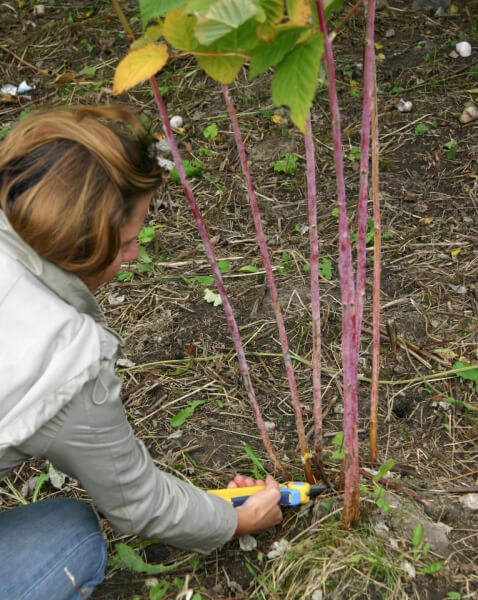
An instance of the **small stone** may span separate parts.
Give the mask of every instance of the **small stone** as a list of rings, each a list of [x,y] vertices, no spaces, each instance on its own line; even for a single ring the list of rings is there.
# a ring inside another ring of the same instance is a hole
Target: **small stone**
[[[156,143],[156,147],[157,151],[165,154],[169,154],[171,153],[171,149],[168,141],[165,137]]]
[[[267,555],[268,559],[276,558],[288,551],[290,547],[290,543],[284,538],[283,538],[278,541],[273,542],[271,549]]]
[[[239,544],[240,548],[244,551],[249,552],[253,550],[257,547],[257,541],[253,536],[249,535],[244,535],[239,538]]]
[[[108,303],[112,306],[116,306],[121,304],[125,301],[125,297],[126,296],[122,295],[109,294],[108,297]]]
[[[455,50],[452,50],[449,54],[448,56],[451,58],[455,59],[458,58],[459,55],[458,54]]]
[[[175,163],[172,161],[168,159],[158,156],[156,160],[159,166],[159,167],[163,168],[168,171],[172,171],[175,167]]]
[[[416,577],[416,571],[415,567],[408,561],[404,560],[400,563],[400,565],[404,571],[411,579],[415,579]]]
[[[183,126],[183,119],[182,117],[178,115],[174,115],[170,120],[170,125],[173,130],[177,130]]]
[[[462,57],[468,57],[471,55],[472,49],[470,43],[466,41],[462,41],[458,43],[457,43],[455,47],[457,53]]]
[[[264,424],[265,428],[268,433],[270,433],[275,430],[276,426],[276,424],[270,421],[265,421]]]
[[[470,102],[464,109],[462,113],[459,118],[459,119],[462,124],[466,124],[478,118],[478,110],[477,106]]]
[[[156,586],[159,585],[159,581],[156,577],[153,577],[145,579],[144,583],[147,588],[151,588]]]
[[[385,33],[385,37],[387,38],[391,38],[391,37],[395,36],[396,33],[394,28],[389,28]]]
[[[411,101],[407,101],[402,98],[401,98],[397,104],[397,109],[401,112],[409,112],[411,111],[413,107],[413,103]]]
[[[62,472],[55,469],[53,465],[50,464],[49,471],[50,482],[56,489],[60,490],[64,487],[67,477],[67,475]]]
[[[460,498],[460,501],[465,507],[470,509],[476,511],[478,510],[478,493],[468,493],[470,494],[466,494]]]
[[[323,600],[323,592],[320,590],[316,590],[312,593],[311,600]]]
[[[33,8],[33,13],[34,17],[38,17],[46,15],[45,14],[45,5],[41,4],[36,4]]]
[[[131,368],[135,366],[135,363],[130,360],[126,358],[118,358],[116,362],[116,366],[124,368]]]

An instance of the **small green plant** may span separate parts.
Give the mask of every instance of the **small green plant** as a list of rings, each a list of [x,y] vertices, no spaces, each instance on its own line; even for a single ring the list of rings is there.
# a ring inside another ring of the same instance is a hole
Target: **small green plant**
[[[290,153],[285,153],[287,154],[282,154],[279,160],[270,162],[270,166],[273,167],[274,171],[283,173],[287,175],[293,175],[298,167],[297,163],[299,158],[294,154]]]
[[[172,427],[179,427],[185,423],[187,419],[191,417],[194,413],[197,408],[206,402],[203,400],[196,400],[194,401],[188,401],[188,406],[180,411],[170,419],[170,423]]]
[[[161,600],[165,597],[169,590],[171,583],[164,579],[157,584],[151,587],[149,593],[149,600]]]
[[[429,129],[427,125],[423,123],[419,123],[415,128],[414,132],[416,137],[423,135],[428,132]]]
[[[91,66],[86,66],[82,69],[81,73],[86,76],[91,77],[95,76],[96,72],[96,68]]]
[[[319,274],[329,281],[333,280],[332,279],[332,265],[331,260],[327,257],[322,257],[319,263]]]
[[[444,148],[447,149],[446,156],[449,160],[455,158],[457,150],[457,146],[458,144],[456,140],[455,139],[451,139],[451,140],[444,144]]]
[[[125,270],[120,270],[117,274],[116,276],[117,280],[123,282],[127,282],[132,280],[135,274],[131,271]]]
[[[171,565],[166,566],[162,564],[153,565],[146,563],[132,547],[123,543],[115,544],[116,555],[113,561],[110,561],[110,565],[113,562],[115,567],[121,565],[137,573],[158,574],[163,574],[174,570],[184,563],[187,559],[175,563]]]
[[[252,273],[256,273],[260,270],[259,269],[255,263],[251,263],[251,264],[244,265],[239,268],[238,270],[239,272]]]
[[[187,177],[195,177],[201,175],[203,170],[202,163],[196,159],[191,160],[193,161],[186,160],[182,160],[185,171]],[[170,176],[173,182],[180,183],[180,180],[178,172],[177,167],[175,167],[170,171]]]
[[[368,218],[367,221],[366,243],[366,245],[369,245],[374,239],[374,222],[372,218]],[[357,233],[353,233],[351,237],[351,241],[355,244],[357,243],[358,235]]]
[[[251,461],[253,465],[252,469],[252,473],[256,479],[260,479],[269,473],[268,472],[264,465],[262,461],[257,455],[253,449],[250,445],[246,444],[244,447],[245,452]]]
[[[218,129],[217,125],[213,123],[205,128],[203,131],[203,136],[209,141],[214,141],[218,135]]]
[[[360,160],[360,148],[356,146],[353,146],[345,155],[348,159],[352,161],[356,161]]]
[[[154,226],[148,226],[142,228],[138,235],[138,239],[141,244],[146,244],[151,242],[154,238],[156,230],[157,230],[163,227],[162,225],[156,225]]]

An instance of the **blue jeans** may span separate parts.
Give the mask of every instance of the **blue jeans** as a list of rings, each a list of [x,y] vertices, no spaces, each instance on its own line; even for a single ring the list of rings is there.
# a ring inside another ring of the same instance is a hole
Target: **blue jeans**
[[[0,512],[0,600],[77,600],[90,595],[95,587],[102,582],[107,558],[106,546],[95,515],[89,506],[77,500],[66,498],[56,498],[22,506],[11,510]],[[73,575],[77,587],[81,590],[82,596],[78,591],[65,571],[65,567]]]

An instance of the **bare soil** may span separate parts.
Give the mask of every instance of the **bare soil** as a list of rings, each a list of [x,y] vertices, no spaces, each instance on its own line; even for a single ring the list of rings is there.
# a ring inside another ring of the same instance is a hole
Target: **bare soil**
[[[478,598],[478,514],[460,501],[478,488],[478,429],[476,384],[455,376],[430,377],[450,369],[457,360],[478,363],[478,121],[462,125],[458,119],[466,103],[476,98],[478,81],[478,1],[454,0],[452,14],[410,10],[411,2],[396,0],[378,10],[376,30],[379,86],[382,224],[382,271],[381,316],[383,326],[380,385],[379,460],[394,459],[395,494],[404,499],[409,491],[432,522],[447,524],[449,546],[442,571],[436,575],[402,576],[401,598],[440,599],[455,591],[462,598]],[[128,365],[118,368],[124,380],[124,403],[138,436],[145,442],[159,466],[204,488],[223,487],[236,472],[250,473],[254,467],[244,448],[248,443],[270,471],[271,467],[257,432],[240,376],[224,312],[203,299],[206,286],[195,277],[212,275],[182,189],[166,175],[148,216],[148,225],[160,225],[153,241],[145,245],[155,269],[142,274],[134,267],[131,281],[114,281],[98,294],[110,325],[125,336]],[[174,60],[157,79],[165,91],[169,114],[183,116],[185,129],[177,135],[183,158],[201,160],[204,174],[191,182],[219,259],[229,262],[224,278],[246,348],[252,379],[265,420],[271,423],[272,442],[297,479],[303,479],[293,413],[271,303],[268,295],[237,153],[219,87],[199,70],[192,57]],[[0,30],[0,85],[25,81],[36,88],[29,94],[15,98],[0,95],[0,132],[26,112],[48,103],[59,104],[127,102],[144,110],[159,135],[162,129],[146,83],[117,99],[110,96],[115,65],[127,50],[127,42],[108,2],[64,2],[45,2],[45,16],[33,16],[34,2],[3,3]],[[270,75],[249,83],[246,69],[231,88],[246,145],[282,303],[307,431],[312,431],[311,329],[304,149],[301,134],[291,125],[286,112],[270,104]],[[312,115],[317,152],[320,255],[331,260],[332,278],[321,277],[325,462],[330,481],[338,483],[339,462],[332,459],[334,434],[342,430],[341,311],[338,265],[335,177],[326,86],[318,89]],[[291,539],[317,520],[317,511],[288,510],[281,527],[258,536],[258,548],[246,554],[233,542],[207,558],[192,556],[169,576],[169,599],[183,589],[200,593],[202,598],[287,598],[286,590],[261,587],[260,576],[268,577],[272,562],[265,558],[274,540]],[[355,150],[360,145],[362,41],[362,9],[342,29],[334,44],[342,115],[347,188],[351,225],[355,228],[359,176]],[[367,462],[371,357],[371,271],[369,267],[360,363],[360,441],[364,467],[374,467]],[[149,598],[145,575],[114,567],[93,597],[98,600]],[[174,561],[189,556],[156,542],[140,550],[150,563]],[[328,591],[331,598],[383,598],[386,594],[378,586],[366,585],[354,595],[341,586]],[[286,153],[298,154],[298,170],[289,176],[274,171],[270,164]],[[194,400],[204,401],[180,427],[173,427],[170,419]],[[44,467],[33,461],[11,477],[18,487]],[[474,49],[470,58],[450,57],[456,41],[467,39]],[[104,530],[112,550],[119,540],[140,548],[139,540],[118,538],[105,521]],[[411,547],[411,538],[399,527],[394,534],[403,550]],[[203,129],[214,122],[220,131],[215,141],[205,139]],[[396,107],[400,97],[413,102],[412,112],[399,112]],[[368,502],[363,502],[362,523],[372,522]],[[123,2],[128,17],[136,16],[136,2]],[[63,493],[45,485],[42,495]],[[257,265],[257,273],[240,271],[246,265]],[[304,569],[304,581],[319,575]],[[330,492],[323,498],[340,499],[340,493]],[[69,493],[84,496],[78,484]],[[458,404],[443,404],[443,398],[454,398]]]

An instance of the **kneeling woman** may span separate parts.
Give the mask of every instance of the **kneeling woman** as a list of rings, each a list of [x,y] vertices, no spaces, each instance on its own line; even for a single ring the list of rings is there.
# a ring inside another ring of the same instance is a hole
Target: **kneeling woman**
[[[120,380],[114,375],[114,361],[122,339],[108,327],[94,296],[98,286],[114,277],[122,263],[138,258],[136,237],[142,227],[152,194],[161,177],[148,149],[150,142],[134,112],[122,107],[80,107],[41,112],[24,120],[14,127],[0,149],[0,478],[32,456],[49,460],[59,469],[79,480],[97,507],[117,531],[157,540],[182,548],[206,553],[236,536],[264,529],[281,521],[278,483],[268,477],[266,490],[252,496],[242,507],[234,508],[222,500],[157,469],[144,445],[134,436],[120,400]],[[60,600],[81,597],[64,570],[70,572],[85,597],[103,580],[106,557],[105,545],[94,513],[88,505],[69,498],[57,498],[0,512],[0,599]],[[230,486],[253,485],[254,481],[237,476]]]

